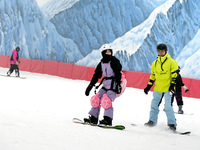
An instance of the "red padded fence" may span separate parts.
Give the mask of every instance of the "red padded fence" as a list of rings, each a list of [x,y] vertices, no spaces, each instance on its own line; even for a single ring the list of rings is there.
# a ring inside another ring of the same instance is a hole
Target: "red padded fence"
[[[21,64],[20,62],[19,68],[21,71],[25,71],[39,73],[52,75],[66,78],[84,80],[90,81],[93,75],[95,68],[81,66],[55,61],[49,61],[35,60],[20,58]],[[127,81],[127,86],[136,88],[143,89],[145,88],[149,80],[150,73],[139,72],[129,71],[124,71]],[[183,80],[184,84],[188,87],[190,91],[187,93],[183,92],[183,96],[196,98],[200,98],[200,94],[199,90],[200,84],[200,80],[195,79],[183,78]],[[10,56],[0,55],[0,67],[9,68],[10,66]],[[150,89],[153,90],[153,89],[154,88]]]

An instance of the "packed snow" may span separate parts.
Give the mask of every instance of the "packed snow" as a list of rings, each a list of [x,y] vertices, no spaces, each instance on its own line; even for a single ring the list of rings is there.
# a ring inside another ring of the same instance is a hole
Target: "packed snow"
[[[164,100],[160,107],[160,112],[157,126],[152,128],[146,127],[143,124],[148,121],[152,92],[145,96],[142,89],[127,88],[122,96],[116,99],[113,104],[114,110],[114,117],[113,124],[117,125],[121,124],[125,126],[126,130],[104,129],[92,126],[73,123],[72,119],[76,117],[81,119],[88,116],[88,112],[91,108],[90,103],[90,97],[94,94],[93,90],[88,97],[84,95],[85,90],[89,82],[80,80],[73,80],[49,75],[26,72],[21,71],[21,75],[28,78],[22,79],[14,77],[6,77],[0,76],[1,85],[0,88],[1,92],[0,119],[0,146],[1,150],[87,150],[143,150],[149,149],[152,150],[177,150],[186,149],[199,150],[200,146],[199,142],[200,136],[200,113],[199,109],[200,103],[199,99],[183,97],[184,105],[183,109],[185,113],[184,115],[176,114],[177,124],[178,122],[177,131],[191,131],[191,135],[181,135],[175,134],[168,130],[166,116],[163,110],[164,106]],[[8,68],[0,68],[0,74],[5,74]],[[177,113],[178,106],[174,102],[174,109]],[[100,115],[101,120],[103,116],[103,108]],[[134,124],[137,126],[130,125]]]

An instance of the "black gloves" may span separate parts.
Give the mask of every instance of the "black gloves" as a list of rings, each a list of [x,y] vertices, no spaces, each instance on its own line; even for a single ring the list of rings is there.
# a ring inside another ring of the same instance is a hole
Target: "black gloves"
[[[175,84],[173,83],[172,82],[169,88],[169,91],[173,93],[175,92]]]
[[[185,93],[189,92],[189,89],[187,89],[186,88]]]
[[[186,94],[189,90],[185,85],[184,85],[183,87],[185,91]]]
[[[87,96],[88,96],[90,92],[93,87],[92,83],[91,85],[90,83],[86,89],[85,94]]]
[[[144,88],[144,93],[147,94],[148,94],[148,93],[150,90],[152,86],[153,85],[149,85],[149,83],[145,89]]]
[[[116,88],[116,93],[119,94],[121,93],[122,89],[121,84],[117,83]]]

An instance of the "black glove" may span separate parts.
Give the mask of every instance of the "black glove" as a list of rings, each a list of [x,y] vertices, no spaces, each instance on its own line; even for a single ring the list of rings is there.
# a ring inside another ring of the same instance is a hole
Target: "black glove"
[[[116,93],[119,94],[121,93],[122,89],[121,84],[117,84],[116,87]]]
[[[85,94],[87,96],[88,96],[90,92],[93,87],[92,83],[91,85],[90,83],[86,89]]]
[[[189,89],[187,89],[186,88],[185,93],[189,92]]]
[[[185,91],[186,94],[189,90],[185,85],[184,85],[183,87]]]
[[[169,91],[173,93],[175,92],[175,84],[173,83],[172,82],[169,88]]]
[[[150,90],[152,86],[153,85],[149,85],[149,83],[145,89],[144,88],[144,93],[147,94],[148,94],[148,93]]]

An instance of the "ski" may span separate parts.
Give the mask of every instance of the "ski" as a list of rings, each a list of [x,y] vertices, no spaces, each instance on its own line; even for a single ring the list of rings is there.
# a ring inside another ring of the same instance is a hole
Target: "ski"
[[[26,79],[28,77],[20,77],[12,76],[4,75],[0,75],[1,76],[7,77],[11,77],[23,79]]]
[[[173,112],[176,114],[181,115],[195,115],[192,113],[185,113],[181,114],[177,112]]]
[[[169,131],[176,134],[185,135],[189,135],[191,132],[192,131],[188,131],[184,132],[176,131],[177,130],[174,131],[170,129],[168,129]],[[137,125],[132,123],[131,126],[137,126]]]
[[[189,131],[185,132],[173,131],[172,130],[173,133],[183,135],[188,135],[192,132]]]
[[[175,114],[182,115],[195,115],[192,113],[184,113],[182,114],[174,111]],[[165,112],[165,109],[162,110]]]
[[[95,125],[97,124],[90,124],[86,123],[82,120],[77,118],[73,118],[73,122],[76,123],[82,124],[85,125],[97,126],[105,129],[113,129],[124,130],[125,128],[126,127],[122,125],[108,126],[100,124]]]

